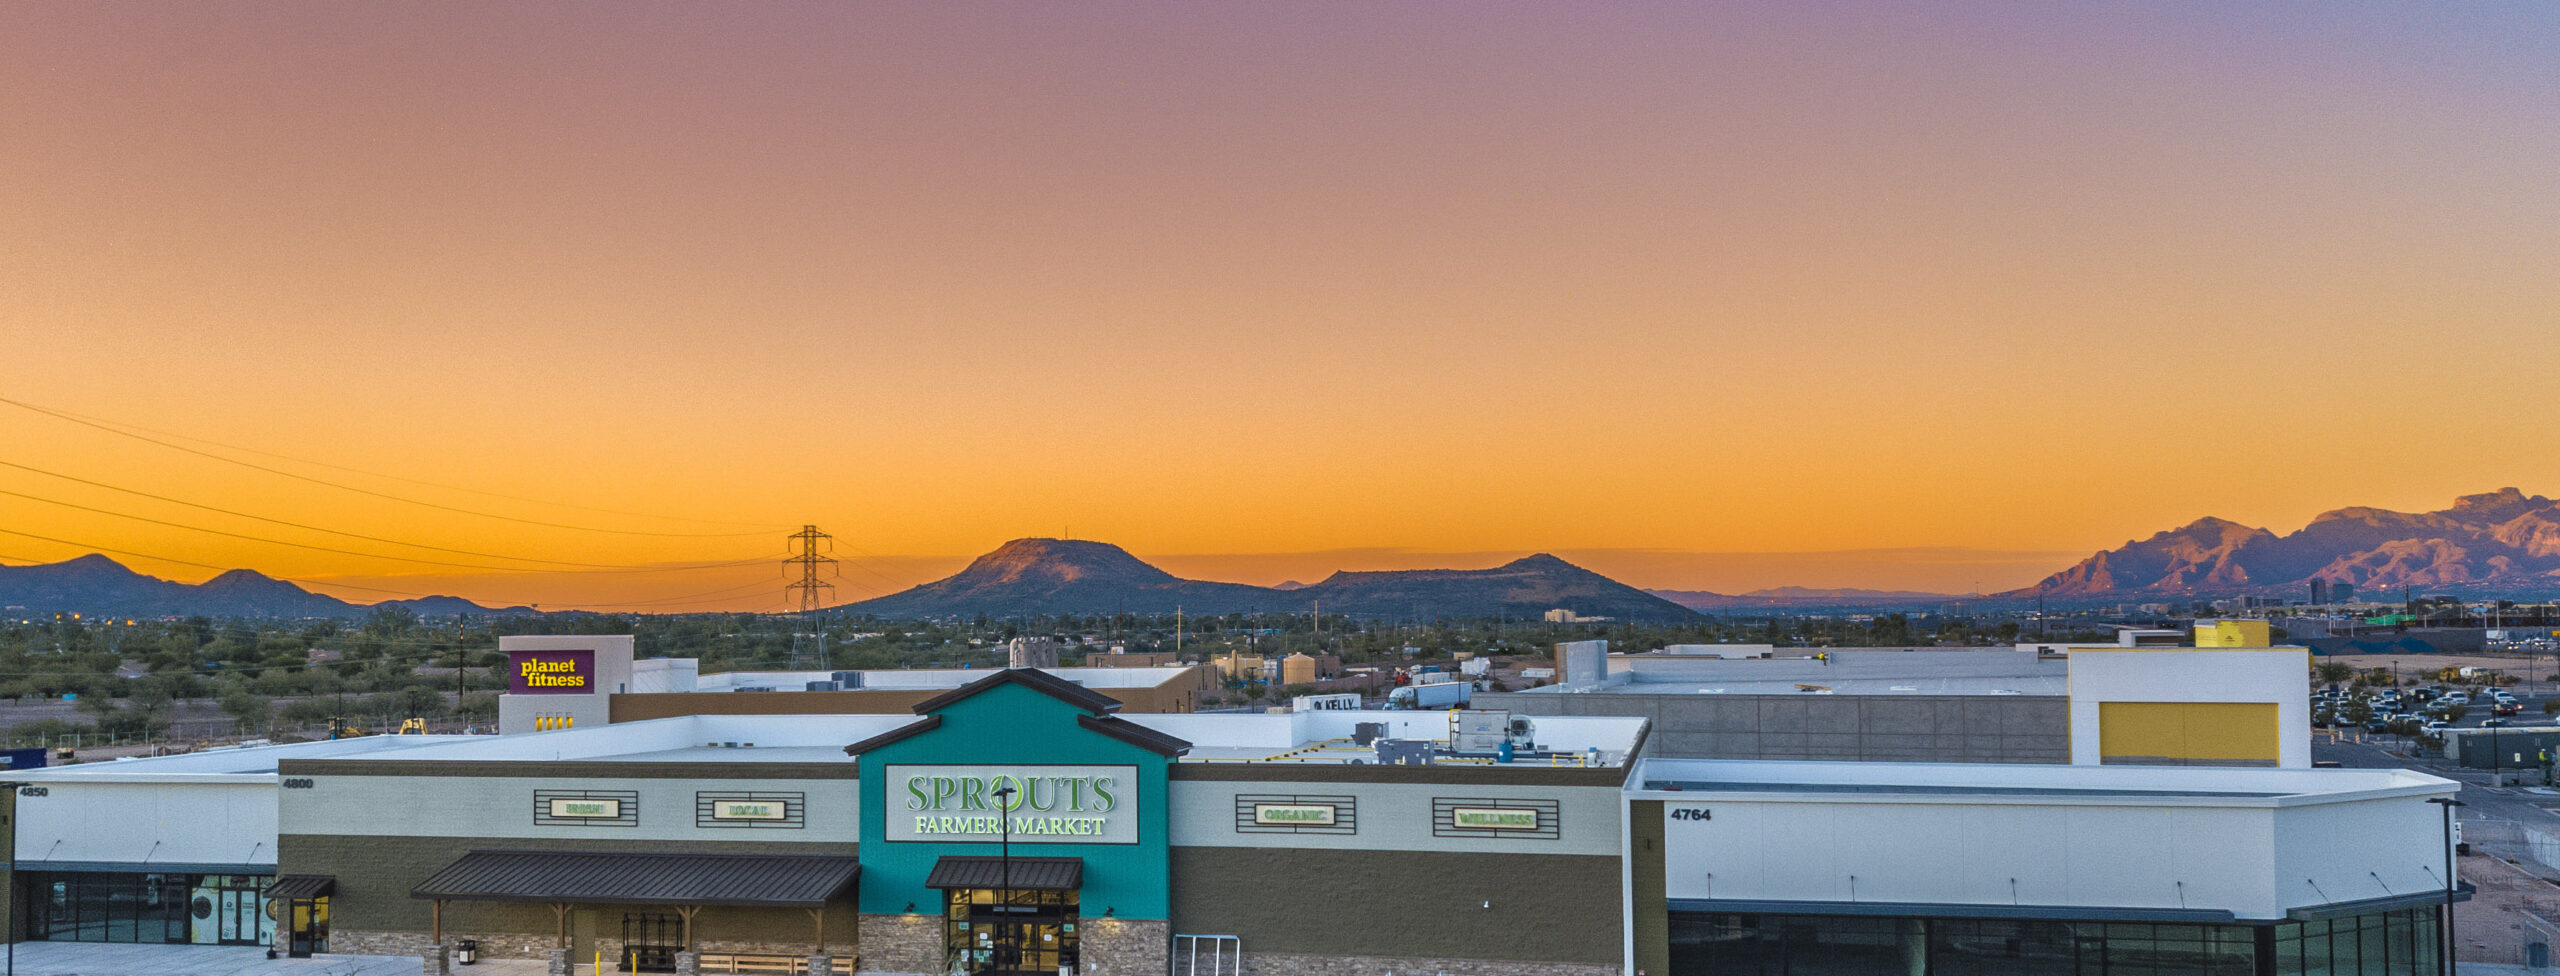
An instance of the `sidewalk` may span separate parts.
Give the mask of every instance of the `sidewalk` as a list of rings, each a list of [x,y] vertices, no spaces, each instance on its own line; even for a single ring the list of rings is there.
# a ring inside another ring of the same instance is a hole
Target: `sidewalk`
[[[307,959],[280,958],[268,960],[264,949],[256,947],[40,942],[21,942],[15,947],[15,971],[22,976],[417,976],[422,970],[421,959],[409,956],[324,955]]]
[[[15,972],[21,976],[421,976],[422,960],[415,956],[328,954],[302,959],[281,957],[270,960],[262,948],[182,945],[22,942],[15,949]],[[453,967],[456,976],[545,976],[548,963],[537,959],[483,959],[474,965]],[[579,963],[574,970],[580,976],[594,976],[592,963]]]

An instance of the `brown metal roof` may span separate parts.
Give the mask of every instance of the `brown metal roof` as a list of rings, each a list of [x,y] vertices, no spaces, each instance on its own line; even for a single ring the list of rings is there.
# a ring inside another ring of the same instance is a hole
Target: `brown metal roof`
[[[931,731],[940,727],[942,723],[942,716],[932,715],[919,720],[846,746],[844,750],[848,755],[857,756],[867,751]]]
[[[912,709],[919,714],[927,714],[1001,684],[1020,684],[1097,715],[1105,715],[1118,710],[1122,702],[1035,668],[1007,668],[917,704]]]
[[[1185,755],[1191,746],[1189,742],[1116,716],[1100,717],[1081,715],[1077,719],[1079,726],[1169,757]]]
[[[281,875],[267,888],[266,897],[272,899],[312,899],[332,894],[334,889],[334,875]]]
[[[985,889],[1006,888],[1029,890],[1076,890],[1081,888],[1082,859],[1075,857],[1012,857],[1008,869],[1005,859],[999,857],[946,855],[939,858],[929,873],[925,886],[940,889]]]
[[[482,849],[467,854],[412,888],[413,899],[599,904],[704,905],[820,908],[854,883],[860,868],[852,856],[665,853],[617,853]]]

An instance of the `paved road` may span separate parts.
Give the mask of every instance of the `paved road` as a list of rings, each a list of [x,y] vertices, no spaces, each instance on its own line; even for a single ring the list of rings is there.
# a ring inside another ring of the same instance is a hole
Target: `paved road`
[[[2313,744],[2313,758],[2318,761],[2335,761],[2348,768],[2398,768],[2413,769],[2460,782],[2464,786],[2457,798],[2467,805],[2456,812],[2459,819],[2505,819],[2560,833],[2560,818],[2542,804],[2560,805],[2560,794],[2537,793],[2522,785],[2490,787],[2488,771],[2456,768],[2451,762],[2437,758],[2411,758],[2404,753],[2405,741],[2394,737],[2366,736],[2366,743]],[[2510,782],[2529,781],[2538,785],[2538,774],[2510,775]]]

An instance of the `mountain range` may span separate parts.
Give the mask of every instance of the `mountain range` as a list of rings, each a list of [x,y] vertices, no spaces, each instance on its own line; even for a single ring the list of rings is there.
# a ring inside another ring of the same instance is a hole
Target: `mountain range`
[[[1643,621],[1694,620],[1695,611],[1546,554],[1531,555],[1487,570],[1445,569],[1335,573],[1315,583],[1286,588],[1181,579],[1137,558],[1117,546],[1093,541],[1036,538],[1015,540],[979,557],[953,576],[883,597],[846,605],[840,609],[891,617],[958,617],[975,615],[1169,613],[1179,609],[1194,614],[1321,611],[1368,618],[1536,617],[1551,609],[1569,609],[1579,615]]]
[[[2266,529],[2210,517],[2093,555],[2033,586],[2001,595],[2012,597],[2075,597],[2302,592],[2313,579],[2350,584],[2367,594],[2402,588],[2463,584],[2467,589],[2560,590],[2560,502],[2511,488],[2459,497],[2450,508],[2418,514],[2355,506],[2322,513],[2301,530],[2281,536]]]
[[[1649,593],[1699,611],[1754,607],[1803,606],[1828,607],[1869,606],[1932,603],[1964,599],[1955,595],[1920,591],[1784,586],[1752,590],[1738,595],[1701,590],[1647,589]]]
[[[1535,617],[1556,608],[1584,616],[1650,622],[1692,621],[1700,610],[1791,605],[1873,605],[1934,602],[1955,597],[1921,592],[1781,587],[1733,595],[1697,590],[1641,590],[1544,553],[1489,568],[1337,572],[1315,583],[1269,587],[1179,578],[1106,542],[1019,538],[981,556],[950,577],[840,609],[896,618],[1042,614],[1299,612],[1314,609],[1367,618]],[[2447,509],[2415,514],[2358,506],[2326,512],[2290,535],[2210,517],[2097,553],[2037,584],[1992,597],[2088,599],[2182,595],[2297,594],[2313,579],[2352,585],[2369,596],[2409,586],[2546,595],[2560,591],[2560,501],[2507,488],[2459,498]],[[180,616],[355,617],[379,607],[405,608],[424,616],[534,612],[525,607],[491,608],[449,595],[357,605],[243,568],[192,585],[140,574],[105,556],[93,554],[58,563],[0,567],[0,611],[144,617]]]
[[[64,612],[113,617],[207,616],[212,617],[359,617],[381,608],[406,608],[422,616],[520,612],[531,612],[521,607],[494,610],[457,597],[435,596],[367,605],[351,603],[246,569],[229,570],[199,584],[187,584],[140,574],[103,555],[92,554],[57,563],[0,567],[0,609],[38,613]]]

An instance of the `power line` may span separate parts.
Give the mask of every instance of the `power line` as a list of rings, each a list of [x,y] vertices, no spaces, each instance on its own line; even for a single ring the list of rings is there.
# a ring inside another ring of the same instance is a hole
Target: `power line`
[[[262,543],[351,556],[459,568],[478,569],[517,573],[599,573],[660,572],[731,567],[759,563],[761,559],[752,559],[685,567],[545,570],[421,558],[359,551],[262,537],[136,515],[4,489],[0,489],[0,494],[63,507],[162,526]]]
[[[565,566],[601,569],[620,569],[639,568],[626,565],[598,564],[473,551],[362,534],[248,513],[109,484],[0,459],[1,466],[144,498],[262,522],[369,541],[463,555]],[[53,501],[37,497],[38,501]]]
[[[768,532],[696,533],[663,532],[604,528],[521,518],[474,510],[391,494],[258,464],[151,437],[102,422],[0,396],[0,403],[162,447],[283,477],[392,501],[482,518],[572,531],[641,536],[689,538],[729,538],[764,535]]]
[[[623,516],[719,525],[754,526],[758,523],[626,511],[509,494],[407,477],[221,442],[176,432],[57,409],[52,409],[57,416],[141,431],[215,447],[411,484],[534,504]],[[37,409],[30,405],[0,398],[14,405]]]

